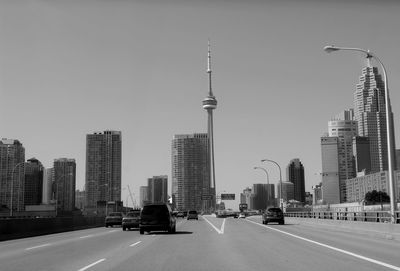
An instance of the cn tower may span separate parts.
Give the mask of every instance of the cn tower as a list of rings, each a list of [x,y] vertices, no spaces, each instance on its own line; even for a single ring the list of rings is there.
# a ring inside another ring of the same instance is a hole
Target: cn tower
[[[207,110],[208,118],[208,132],[207,130],[209,143],[208,149],[209,147],[210,177],[210,188],[215,190],[215,173],[214,152],[213,129],[213,111],[217,106],[217,101],[212,91],[211,74],[212,74],[211,67],[210,41],[208,41],[208,60],[207,71],[209,79],[209,87],[208,96],[202,101],[203,109]]]

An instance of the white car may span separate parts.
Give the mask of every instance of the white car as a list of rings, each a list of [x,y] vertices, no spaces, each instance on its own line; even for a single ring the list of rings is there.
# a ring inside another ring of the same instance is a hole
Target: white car
[[[238,218],[246,218],[245,214],[244,213],[240,213]]]

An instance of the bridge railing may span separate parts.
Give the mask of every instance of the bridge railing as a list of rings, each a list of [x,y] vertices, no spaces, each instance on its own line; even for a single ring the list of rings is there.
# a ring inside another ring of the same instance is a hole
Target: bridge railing
[[[341,220],[352,221],[371,222],[375,222],[388,223],[392,220],[390,218],[390,213],[386,211],[308,211],[304,212],[286,212],[285,215],[287,217],[292,217],[305,218],[318,219]],[[398,210],[395,214],[395,223],[398,224],[400,223],[400,213]]]

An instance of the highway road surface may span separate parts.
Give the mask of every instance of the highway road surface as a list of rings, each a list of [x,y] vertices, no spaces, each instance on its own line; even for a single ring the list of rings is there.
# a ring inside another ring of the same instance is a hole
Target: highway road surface
[[[361,270],[365,271],[390,270],[400,270],[400,241],[368,236],[355,232],[346,232],[330,227],[301,225],[294,223],[262,225],[260,216],[249,217],[245,219],[219,218],[212,216],[200,216],[198,220],[177,219],[177,234],[158,232],[140,235],[138,230],[124,231],[119,227],[111,228],[97,228],[8,241],[0,242],[0,270],[4,271],[19,270],[66,270],[70,271],[99,270],[129,270],[146,271],[169,270],[173,271],[204,270],[256,270],[294,270],[298,271],[327,270]]]

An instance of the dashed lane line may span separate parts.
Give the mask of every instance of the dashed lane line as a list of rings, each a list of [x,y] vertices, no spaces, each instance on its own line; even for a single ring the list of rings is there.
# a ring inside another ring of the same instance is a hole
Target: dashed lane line
[[[106,260],[104,257],[103,259],[101,259],[97,261],[82,268],[77,271],[83,271],[88,269],[99,263],[100,263]]]
[[[301,240],[321,246],[332,250],[358,258],[369,262],[389,268],[398,271],[400,271],[400,267],[396,266],[386,263],[370,258],[361,255],[345,250],[322,243],[296,235],[271,227],[267,226],[251,220],[245,220],[252,223],[265,228],[276,231]]]
[[[80,239],[89,238],[93,236],[94,235],[85,235],[87,236],[83,236],[79,237]]]
[[[30,250],[44,247],[52,245],[49,243],[45,243],[47,244],[44,244],[32,247],[27,248],[24,250]]]
[[[142,242],[140,241],[137,242],[132,244],[131,243],[130,247],[133,247],[139,244],[140,243]]]

